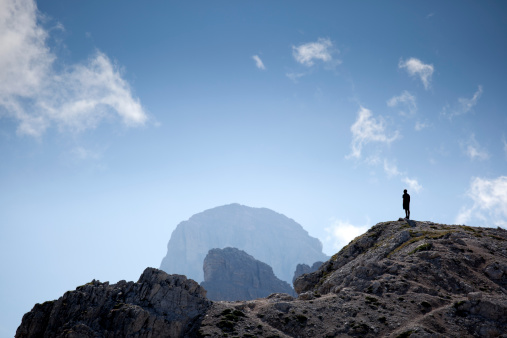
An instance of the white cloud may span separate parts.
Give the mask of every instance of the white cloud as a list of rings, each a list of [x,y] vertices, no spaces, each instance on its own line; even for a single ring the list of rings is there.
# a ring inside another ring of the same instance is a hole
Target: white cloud
[[[426,90],[430,87],[430,83],[432,75],[434,71],[434,68],[432,64],[425,64],[420,60],[416,58],[411,58],[405,61],[400,60],[399,64],[399,68],[403,69],[404,67],[410,76],[419,76]]]
[[[266,69],[262,61],[258,55],[254,55],[253,57],[252,55],[252,59],[255,61],[257,68],[262,69],[260,70],[264,70]]]
[[[461,145],[465,154],[472,160],[480,160],[480,161],[489,159],[490,156],[486,149],[482,148],[477,141],[474,134],[472,134],[469,139],[465,142],[462,142]]]
[[[305,73],[286,73],[286,76],[295,83],[297,83],[299,78],[300,78],[306,75]]]
[[[416,114],[417,110],[416,97],[411,94],[407,91],[403,91],[401,95],[393,97],[386,102],[389,107],[395,107],[399,105],[403,106],[405,109],[399,111],[399,114],[405,116],[412,116]]]
[[[38,14],[35,2],[31,0],[6,0],[0,2],[0,109],[1,117],[8,117],[19,121],[17,133],[39,137],[54,123],[61,130],[81,131],[88,128],[95,128],[103,118],[118,115],[126,126],[143,125],[148,118],[138,99],[133,97],[129,85],[123,78],[119,70],[104,53],[97,52],[87,62],[66,67],[61,71],[57,71],[54,66],[56,56],[49,48],[46,43],[49,33],[38,23]]]
[[[367,231],[370,227],[366,225],[360,226],[356,226],[346,221],[336,220],[328,227],[324,230],[329,234],[326,238],[326,242],[331,244],[333,250],[338,251],[346,245],[356,237],[361,235]]]
[[[457,103],[452,109],[449,105],[444,107],[442,111],[442,115],[447,117],[451,119],[456,116],[463,115],[471,111],[476,105],[483,92],[482,86],[480,84],[477,90],[471,98],[458,98]]]
[[[482,225],[491,227],[492,225],[507,228],[507,176],[501,176],[494,179],[489,179],[477,177],[472,179],[469,190],[467,192],[467,196],[472,199],[473,203],[472,207],[468,206],[464,206],[460,211],[456,219],[456,224]]]
[[[330,62],[334,59],[331,54],[332,43],[330,39],[319,38],[317,42],[306,43],[299,46],[293,46],[293,55],[296,61],[304,65],[308,66],[312,66],[315,60],[320,60],[324,62]]]
[[[400,173],[396,165],[394,164],[389,163],[385,158],[384,160],[384,170],[390,179],[390,177],[392,177],[401,175],[401,171]]]
[[[397,166],[384,159],[384,170],[388,178],[403,176],[400,181],[407,185],[409,191],[414,191],[415,193],[419,193],[422,189],[423,188],[421,184],[416,180],[418,179],[412,179],[405,175],[407,174],[399,171]]]
[[[406,185],[407,183],[408,189],[406,190],[410,191],[414,191],[417,193],[419,193],[422,189],[422,187],[416,179],[411,179],[407,177],[404,177],[402,180]]]
[[[392,136],[388,136],[386,132],[383,120],[380,117],[378,120],[373,117],[371,111],[361,106],[359,110],[357,119],[350,129],[353,135],[352,144],[352,151],[349,157],[360,158],[363,146],[369,143],[374,142],[389,144],[398,138],[399,134],[396,131]]]
[[[414,128],[416,131],[420,131],[430,126],[428,125],[430,124],[423,122],[417,121]]]

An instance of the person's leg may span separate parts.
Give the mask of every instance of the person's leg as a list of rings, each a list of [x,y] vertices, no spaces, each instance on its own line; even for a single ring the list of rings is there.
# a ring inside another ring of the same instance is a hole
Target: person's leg
[[[407,219],[410,219],[410,211],[411,210],[407,209]]]

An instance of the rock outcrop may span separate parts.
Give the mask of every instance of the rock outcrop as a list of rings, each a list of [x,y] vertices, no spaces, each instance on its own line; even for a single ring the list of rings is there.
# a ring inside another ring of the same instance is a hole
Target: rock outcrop
[[[57,301],[36,305],[32,311],[25,315],[17,333],[17,337],[38,336],[86,337],[149,336],[197,336],[219,337],[223,336],[258,337],[437,337],[507,337],[507,231],[503,229],[481,228],[403,220],[380,223],[355,239],[314,272],[297,277],[295,285],[299,297],[277,293],[261,299],[232,302],[210,302],[203,298],[205,291],[195,283],[180,276],[169,276],[148,268],[138,283],[121,282],[113,286],[96,282],[67,293]]]
[[[215,248],[234,247],[245,251],[259,260],[271,266],[276,276],[290,284],[296,267],[300,263],[311,264],[317,261],[324,261],[330,258],[322,253],[322,245],[319,240],[310,236],[299,224],[283,215],[266,208],[253,208],[236,204],[232,204],[211,209],[195,215],[188,220],[180,223],[173,232],[169,241],[166,257],[162,260],[160,268],[169,273],[182,274],[199,282],[203,281],[203,261],[209,250]]]
[[[295,286],[300,295],[295,299],[288,295],[274,294],[266,298],[252,301],[213,303],[201,325],[201,335],[218,336],[228,334],[233,336],[326,337],[490,337],[507,337],[507,231],[503,229],[478,228],[413,221],[395,221],[376,224],[367,233],[357,238],[326,262],[315,272],[301,276],[296,281]]]
[[[306,264],[298,264],[294,273],[294,276],[292,280],[293,284],[298,277],[304,274],[309,274],[309,273],[317,271],[319,268],[324,262],[318,261],[320,262],[316,262],[311,266],[310,266]]]
[[[261,262],[245,252],[235,248],[227,248],[223,249],[214,249],[210,250],[204,261],[203,267],[205,280],[200,285],[207,290],[207,296],[210,300],[219,301],[227,301],[250,300],[266,297],[273,293],[286,293],[295,296],[295,292],[289,284],[279,279],[275,276],[271,267],[265,263]]]
[[[57,300],[35,305],[31,311],[23,316],[22,322],[16,333],[16,337],[163,337],[181,337],[196,336],[201,320],[211,304],[206,298],[206,291],[194,281],[179,275],[169,275],[162,271],[148,267],[141,276],[137,283],[121,281],[116,284],[102,283],[95,280],[72,291],[67,292]]]

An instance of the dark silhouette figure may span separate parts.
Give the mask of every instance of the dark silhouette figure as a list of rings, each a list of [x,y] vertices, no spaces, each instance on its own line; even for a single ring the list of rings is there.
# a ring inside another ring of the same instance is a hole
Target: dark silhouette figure
[[[405,210],[406,218],[409,219],[410,219],[410,195],[408,194],[406,189],[405,188],[404,193],[402,196],[403,200],[403,209]]]

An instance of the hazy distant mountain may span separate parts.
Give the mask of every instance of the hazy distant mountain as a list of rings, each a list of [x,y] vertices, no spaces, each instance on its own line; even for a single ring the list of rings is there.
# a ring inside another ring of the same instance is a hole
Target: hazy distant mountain
[[[203,261],[210,249],[217,248],[234,247],[244,251],[259,260],[271,266],[276,276],[282,280],[291,283],[297,264],[303,263],[312,264],[317,261],[325,261],[329,258],[322,252],[322,245],[318,239],[311,237],[303,227],[290,218],[266,208],[254,208],[236,204],[231,204],[210,209],[192,216],[189,220],[181,222],[173,232],[169,241],[167,255],[162,261],[160,268],[169,273],[183,274],[199,283],[203,281]]]
[[[288,283],[279,279],[275,276],[271,267],[265,263],[261,262],[245,252],[235,248],[227,248],[223,249],[212,249],[205,258],[203,267],[205,280],[200,284],[207,290],[207,298],[214,301],[226,301],[249,300],[266,297],[273,293],[284,293],[295,296],[295,292]]]

